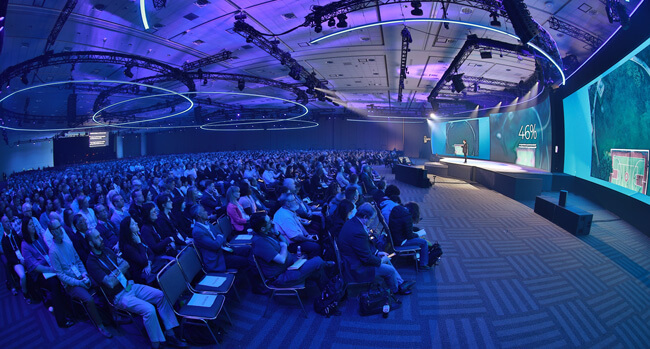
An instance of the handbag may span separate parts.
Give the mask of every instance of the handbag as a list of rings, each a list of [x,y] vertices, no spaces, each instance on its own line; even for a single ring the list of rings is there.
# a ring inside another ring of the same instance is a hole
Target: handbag
[[[387,305],[392,309],[396,309],[401,306],[401,302],[394,297],[389,290],[381,287],[377,284],[374,284],[368,291],[360,294],[359,299],[359,312],[361,316],[366,316],[379,314],[383,313],[384,306]]]

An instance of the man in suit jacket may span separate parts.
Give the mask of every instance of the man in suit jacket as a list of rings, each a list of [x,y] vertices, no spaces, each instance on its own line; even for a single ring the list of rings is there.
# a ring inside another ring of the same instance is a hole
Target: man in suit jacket
[[[201,196],[200,203],[205,207],[209,214],[214,214],[218,208],[221,208],[221,204],[217,190],[216,190],[214,182],[210,180],[205,180],[205,189]]]
[[[108,211],[106,207],[102,204],[98,204],[94,206],[94,210],[98,221],[96,228],[100,233],[107,246],[108,247],[115,250],[119,240],[119,231],[118,227],[114,225],[108,217]]]
[[[205,266],[208,272],[225,272],[228,268],[245,270],[250,273],[251,267],[248,259],[251,250],[251,246],[244,246],[234,249],[228,246],[224,236],[218,231],[216,227],[208,222],[208,213],[201,204],[197,204],[192,207],[190,211],[195,222],[192,232],[194,243],[198,251],[201,255]]]
[[[375,210],[369,203],[365,203],[358,208],[356,216],[346,222],[339,233],[338,244],[343,262],[345,267],[344,270],[345,276],[356,282],[372,282],[376,276],[383,277],[392,292],[398,294],[406,295],[411,293],[414,282],[408,281],[404,281],[400,275],[390,262],[387,252],[378,251],[370,241],[367,228],[368,223],[376,216]]]

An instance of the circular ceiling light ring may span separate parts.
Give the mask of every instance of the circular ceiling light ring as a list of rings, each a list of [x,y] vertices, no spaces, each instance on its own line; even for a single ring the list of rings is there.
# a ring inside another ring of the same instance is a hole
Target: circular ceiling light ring
[[[306,106],[298,102],[278,97],[248,93],[219,91],[195,91],[193,92],[175,92],[175,94],[181,95],[186,98],[184,95],[189,94],[219,94],[266,98],[273,99],[294,104],[303,108],[304,112],[301,114],[296,116],[283,119],[247,119],[239,121],[237,120],[225,120],[213,122],[203,125],[157,126],[146,126],[142,127],[136,126],[122,126],[128,124],[137,123],[154,120],[155,119],[112,125],[102,124],[110,127],[136,129],[159,129],[182,128],[194,128],[198,127],[202,129],[203,126],[208,126],[220,124],[224,124],[223,126],[257,124],[288,121],[302,121],[300,120],[294,120],[307,114],[309,110]],[[102,111],[115,105],[143,98],[143,97],[138,97],[116,103],[103,108],[93,115],[93,120],[96,122],[95,116]],[[147,97],[152,97],[170,95],[171,94],[157,94],[159,95],[144,96]],[[315,126],[310,127],[314,127],[318,126],[317,122]]]
[[[170,94],[176,94],[186,99],[190,102],[190,108],[183,112],[191,110],[193,106],[193,102],[185,96],[179,93],[156,86],[119,80],[73,80],[69,81],[64,81],[52,82],[26,87],[19,90],[15,91],[0,99],[0,104],[9,98],[19,93],[37,88],[69,84],[84,83],[106,83],[127,84],[148,87],[167,92]],[[113,127],[116,125],[109,125],[102,124],[95,126],[87,126],[72,128],[41,129],[35,129],[17,128],[1,125],[0,128],[14,131],[37,132],[54,132],[73,131],[91,129],[102,128],[108,126]],[[150,120],[144,120],[139,122],[152,121]],[[165,119],[172,116],[166,116]],[[153,119],[151,120],[156,120],[161,118]]]
[[[313,44],[329,38],[354,31],[371,27],[384,25],[401,24],[416,22],[423,22],[427,23],[431,22],[438,23],[449,23],[478,28],[487,30],[502,34],[520,41],[522,40],[517,36],[502,30],[476,23],[440,18],[406,18],[408,19],[389,20],[370,23],[341,30],[325,35],[310,41],[309,43]],[[540,53],[545,57],[556,67],[562,78],[562,85],[566,84],[566,78],[559,64],[547,53],[532,43],[528,43],[529,46]]]

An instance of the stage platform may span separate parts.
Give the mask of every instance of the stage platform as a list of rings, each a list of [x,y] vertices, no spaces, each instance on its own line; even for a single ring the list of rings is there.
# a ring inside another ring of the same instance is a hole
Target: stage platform
[[[553,183],[561,184],[564,174],[554,174],[538,169],[507,163],[470,159],[465,164],[463,158],[443,158],[438,162],[425,162],[424,167],[429,174],[460,179],[468,181],[478,182],[486,187],[519,201],[533,200],[544,191],[550,191],[559,186]]]

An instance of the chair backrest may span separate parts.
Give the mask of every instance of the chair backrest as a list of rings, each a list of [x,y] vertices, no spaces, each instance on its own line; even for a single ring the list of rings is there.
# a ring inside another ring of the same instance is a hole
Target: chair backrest
[[[230,219],[230,217],[226,215],[224,215],[219,218],[218,217],[217,224],[219,229],[224,236],[225,239],[228,240],[232,232],[232,227]]]
[[[266,282],[266,278],[265,277],[255,255],[253,255],[253,259],[257,269],[259,273],[264,285],[268,288],[268,286]]]
[[[335,257],[338,269],[339,269],[339,273],[343,278],[343,272],[342,259],[340,253],[340,249],[339,251],[338,245],[335,239],[332,239],[332,242],[335,254]]]
[[[157,278],[160,287],[168,301],[173,306],[181,295],[188,290],[188,288],[179,266],[175,259],[169,263],[158,273]]]
[[[198,273],[202,271],[202,266],[198,254],[193,245],[188,245],[175,257],[186,281],[188,282],[192,282]]]

